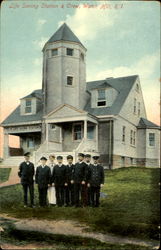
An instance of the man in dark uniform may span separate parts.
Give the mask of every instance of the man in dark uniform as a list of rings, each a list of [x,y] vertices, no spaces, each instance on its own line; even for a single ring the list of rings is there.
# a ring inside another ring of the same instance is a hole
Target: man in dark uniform
[[[74,183],[73,176],[74,170],[73,157],[72,155],[68,155],[67,158],[68,164],[66,166],[66,179],[67,177],[66,181],[68,185],[68,186],[65,187],[65,200],[66,206],[73,206],[74,204]]]
[[[18,175],[21,179],[21,183],[23,187],[24,197],[24,207],[27,207],[28,203],[28,189],[30,193],[30,197],[31,207],[34,207],[34,181],[33,179],[35,171],[34,168],[34,164],[28,160],[30,160],[30,154],[29,152],[24,154],[25,161],[20,164],[19,169]]]
[[[41,165],[37,167],[36,172],[35,180],[38,185],[39,199],[39,205],[43,207],[47,206],[47,191],[49,186],[50,188],[51,184],[51,172],[49,166],[46,165],[47,159],[46,157],[41,157],[40,162],[41,160]]]
[[[91,159],[91,155],[90,154],[86,154],[85,157],[85,161],[88,166],[87,180],[88,182],[90,171],[91,166],[92,168]],[[89,206],[91,205],[91,195],[90,190],[91,192],[90,188],[91,187],[86,184],[88,183],[85,184],[86,188],[87,202],[88,207]]]
[[[66,182],[66,167],[63,163],[63,158],[62,156],[58,156],[57,158],[58,164],[55,165],[53,172],[52,179],[52,183],[54,183],[56,194],[56,202],[57,206],[63,206],[64,204],[64,200],[65,186],[69,185]]]
[[[89,178],[88,187],[90,187],[91,191],[91,202],[93,207],[98,207],[100,204],[99,197],[100,199],[100,190],[102,186],[103,188],[104,182],[104,171],[103,167],[99,164],[99,156],[93,156],[94,163],[90,168]]]
[[[80,153],[78,155],[78,161],[75,165],[73,176],[74,186],[75,205],[77,207],[81,206],[80,201],[80,197],[81,195],[81,199],[82,205],[85,205],[84,196],[84,186],[86,182],[87,172],[87,164],[83,161],[84,159],[84,154]]]

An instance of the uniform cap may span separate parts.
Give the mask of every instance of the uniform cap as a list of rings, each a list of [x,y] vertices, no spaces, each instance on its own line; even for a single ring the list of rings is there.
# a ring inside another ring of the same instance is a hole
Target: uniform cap
[[[94,161],[95,160],[98,160],[99,158],[99,156],[93,156]]]
[[[73,159],[73,156],[72,155],[68,155],[67,158],[68,159]]]
[[[43,157],[40,158],[40,160],[46,160],[47,162],[47,158],[43,156]]]
[[[82,153],[78,153],[78,156],[84,157],[84,154]]]
[[[64,158],[61,156],[57,156],[57,160],[62,160]]]

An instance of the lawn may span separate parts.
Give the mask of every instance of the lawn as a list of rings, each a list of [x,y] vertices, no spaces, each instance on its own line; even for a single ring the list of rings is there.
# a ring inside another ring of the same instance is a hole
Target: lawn
[[[8,180],[11,169],[12,168],[0,168],[0,183],[4,182]]]
[[[150,169],[129,167],[131,168],[125,168],[109,171],[111,170],[106,170],[106,181],[102,191],[108,195],[101,200],[101,206],[98,208],[93,208],[89,207],[85,208],[64,208],[66,207],[59,208],[55,207],[49,208],[23,208],[23,201],[22,199],[23,195],[21,185],[17,185],[10,187],[0,188],[1,206],[1,213],[5,213],[18,218],[33,218],[54,220],[61,219],[71,219],[86,223],[90,226],[91,230],[105,233],[107,232],[125,236],[130,236],[145,239],[158,239],[159,235],[158,229],[159,217],[159,185],[158,187],[159,179],[159,169]],[[35,189],[36,205],[38,202],[37,186]]]

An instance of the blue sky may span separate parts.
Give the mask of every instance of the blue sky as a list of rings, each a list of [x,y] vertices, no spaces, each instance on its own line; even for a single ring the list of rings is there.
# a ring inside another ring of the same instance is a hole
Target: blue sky
[[[87,81],[92,80],[103,79],[111,76],[116,77],[137,74],[140,76],[148,118],[158,123],[159,119],[159,96],[160,58],[160,7],[158,2],[148,1],[123,1],[119,2],[109,1],[103,2],[90,1],[70,1],[66,2],[46,1],[11,1],[3,2],[1,14],[1,58],[2,63],[1,70],[1,97],[2,107],[6,107],[6,113],[3,108],[2,114],[2,118],[12,111],[19,103],[19,98],[26,95],[35,89],[41,88],[42,76],[42,46],[53,34],[57,30],[61,23],[66,22],[81,41],[87,49]],[[64,4],[64,8],[60,8],[47,7],[50,5],[61,5]],[[96,8],[84,8],[84,4],[96,5]],[[73,8],[73,5],[79,5],[78,9]],[[107,9],[101,9],[104,3]],[[42,8],[43,2],[48,6]],[[6,98],[9,93],[10,99]],[[27,4],[28,8],[24,8]]]

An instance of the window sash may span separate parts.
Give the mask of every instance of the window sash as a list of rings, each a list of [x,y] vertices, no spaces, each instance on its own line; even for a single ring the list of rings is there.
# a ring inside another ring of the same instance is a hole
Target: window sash
[[[73,52],[74,50],[70,48],[67,48],[66,50],[66,54],[70,56],[73,56]]]
[[[67,85],[71,85],[69,86],[73,85],[73,77],[71,76],[67,76]]]
[[[155,134],[153,133],[149,133],[149,146],[155,146]]]
[[[32,112],[31,107],[32,106],[28,106],[26,107],[25,108],[25,113],[31,113]]]
[[[100,89],[102,90],[98,90],[98,100],[106,100],[105,91],[104,89]]]
[[[94,140],[94,132],[95,126],[93,125],[88,125],[87,128],[87,138],[92,140],[93,138]]]
[[[58,55],[58,49],[52,49],[51,52],[52,56],[54,56]]]
[[[82,138],[82,125],[80,124],[75,124],[73,130],[73,136],[74,140],[81,140]]]

